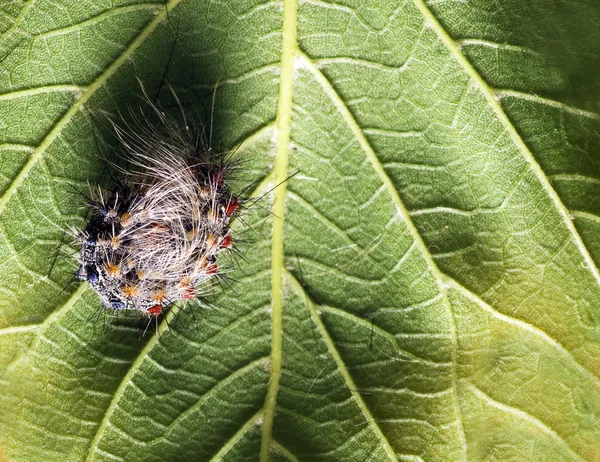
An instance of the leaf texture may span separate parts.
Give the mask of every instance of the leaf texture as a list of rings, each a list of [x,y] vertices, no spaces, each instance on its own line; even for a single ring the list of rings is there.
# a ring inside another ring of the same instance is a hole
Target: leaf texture
[[[600,7],[592,0],[525,3],[516,0],[228,1],[197,0],[84,2],[32,0],[0,5],[0,457],[9,460],[292,460],[600,460],[600,194],[600,133],[598,61]],[[217,86],[212,133],[217,147],[237,149],[245,163],[242,184],[252,184],[263,203],[245,217],[251,236],[238,245],[244,258],[231,275],[231,285],[210,299],[211,308],[171,315],[142,339],[136,326],[115,320],[104,321],[99,299],[84,285],[71,285],[73,262],[65,253],[65,224],[85,224],[78,191],[104,179],[112,132],[103,114],[116,114],[140,103],[140,80],[150,94],[169,95],[169,85],[201,114]]]

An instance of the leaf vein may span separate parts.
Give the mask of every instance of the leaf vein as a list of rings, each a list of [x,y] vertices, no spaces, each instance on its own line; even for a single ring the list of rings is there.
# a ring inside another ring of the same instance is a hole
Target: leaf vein
[[[345,317],[357,323],[362,324],[365,328],[372,329],[390,340],[395,346],[399,354],[411,360],[429,365],[435,367],[445,366],[449,363],[441,362],[437,362],[422,358],[408,351],[399,348],[396,338],[397,335],[390,332],[360,317],[355,314],[339,308],[328,306],[322,306],[322,308],[325,312],[329,311],[336,315]],[[368,314],[372,317],[377,314],[377,312]],[[375,362],[370,363],[375,365]]]
[[[276,440],[272,440],[272,445],[273,449],[286,457],[292,462],[300,462],[300,460],[292,453],[280,443]]]
[[[125,63],[136,49],[139,48],[150,34],[167,15],[167,13],[173,10],[182,0],[171,0],[166,6],[164,11],[160,13],[149,23],[129,46],[120,55],[88,88],[86,92],[82,93],[72,106],[60,119],[32,154],[28,161],[15,178],[11,185],[0,199],[0,212],[1,214],[8,203],[30,172],[43,157],[46,151],[54,141],[60,134],[64,128],[98,89]]]
[[[441,273],[428,249],[413,223],[407,210],[398,192],[373,149],[369,143],[350,110],[344,103],[331,84],[327,79],[304,53],[298,51],[298,56],[296,60],[296,67],[306,69],[323,88],[326,93],[331,99],[352,132],[373,168],[388,191],[401,219],[405,224],[436,282],[438,288],[443,295],[445,305],[451,315],[451,307],[446,295]],[[457,401],[456,388],[456,358],[457,350],[456,327],[450,314],[449,319],[451,332],[452,348],[452,381],[455,392],[453,398],[453,406],[457,422],[460,441],[463,456],[466,460],[467,448],[461,414]]]
[[[169,435],[176,424],[188,415],[192,413],[211,397],[216,392],[222,387],[239,377],[247,373],[253,369],[260,369],[264,370],[264,366],[268,363],[269,357],[261,357],[253,361],[234,371],[229,375],[215,383],[212,387],[199,398],[197,402],[180,414],[169,424],[166,434],[156,438],[159,440],[169,441]],[[257,415],[261,413],[261,410]]]
[[[284,228],[285,202],[287,187],[286,181],[287,177],[290,135],[291,129],[292,98],[294,74],[294,62],[297,51],[297,0],[283,0],[282,47],[280,65],[279,97],[277,109],[276,129],[276,152],[274,164],[274,175],[275,183],[279,185],[275,192],[273,214],[276,218],[273,221],[271,250],[272,330],[271,357],[271,367],[268,387],[263,408],[264,416],[260,452],[260,462],[268,462],[269,456],[270,442],[272,438],[273,425],[282,366],[283,344],[283,296],[284,240]]]
[[[3,40],[15,31],[17,27],[33,4],[37,0],[30,0],[24,5],[19,14],[15,19],[12,24],[4,33],[0,35],[0,40]]]
[[[502,124],[534,174],[540,185],[554,205],[573,240],[597,284],[600,285],[600,273],[588,250],[570,218],[568,210],[562,202],[558,194],[551,184],[545,173],[520,135],[502,108],[494,92],[477,72],[473,66],[461,51],[454,40],[446,31],[430,10],[424,0],[414,0],[416,6],[422,14],[426,24],[434,30],[441,41],[465,72],[479,89],[498,119]]]
[[[539,96],[535,94],[506,89],[491,89],[500,100],[504,97],[513,97],[549,106],[556,108],[575,115],[593,119],[596,120],[600,120],[600,114],[591,111],[578,108],[559,101]]]
[[[559,434],[536,417],[524,411],[499,402],[493,399],[488,395],[474,385],[473,384],[469,384],[465,387],[476,396],[490,405],[500,410],[514,415],[533,424],[535,426],[550,436],[557,442],[566,447],[571,454],[577,459],[581,460],[581,458]]]
[[[600,386],[600,378],[586,368],[573,356],[571,352],[556,340],[539,328],[529,323],[502,313],[494,308],[455,280],[445,275],[445,283],[448,288],[452,288],[465,295],[466,297],[492,316],[514,326],[527,331],[533,334],[551,346],[560,353],[568,357],[580,371],[584,372],[588,376],[595,382],[596,386]]]
[[[395,453],[389,442],[376,423],[374,418],[360,394],[356,385],[350,373],[327,330],[319,316],[315,306],[310,298],[306,296],[306,305],[314,322],[321,334],[326,345],[346,383],[348,384],[348,388],[353,398],[361,410],[367,425],[371,427],[375,434],[380,440],[382,446],[390,460],[396,460]],[[285,270],[286,278],[292,286],[293,285],[298,293],[307,295],[303,287],[291,273]]]
[[[0,94],[0,101],[8,101],[14,99],[47,93],[70,92],[78,94],[83,94],[86,90],[86,88],[78,85],[61,84],[59,85],[50,85],[25,89],[18,90],[8,93]]]
[[[165,5],[160,3],[142,3],[144,4],[131,5],[119,7],[115,7],[105,10],[98,14],[90,17],[83,21],[62,28],[49,30],[41,33],[32,35],[31,38],[43,38],[64,35],[74,31],[79,31],[86,26],[93,25],[113,16],[128,12],[135,12],[141,10],[152,10],[158,12],[160,9],[165,7]]]
[[[210,460],[215,462],[221,460],[228,452],[244,435],[253,425],[258,424],[262,416],[262,411],[259,411],[251,417],[248,421],[243,424],[240,428],[223,446]]]

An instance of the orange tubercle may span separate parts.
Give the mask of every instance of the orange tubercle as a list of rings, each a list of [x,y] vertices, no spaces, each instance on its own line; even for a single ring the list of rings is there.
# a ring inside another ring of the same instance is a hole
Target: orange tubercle
[[[125,227],[129,225],[131,222],[132,217],[130,213],[126,212],[121,215],[120,222],[121,226]]]
[[[207,251],[210,251],[216,247],[216,238],[214,234],[213,233],[209,233],[207,236],[206,241],[206,247]]]
[[[117,236],[113,236],[111,240],[111,246],[113,250],[115,250],[119,248],[121,242],[119,237]]]
[[[211,208],[208,212],[207,215],[210,221],[214,223],[216,223],[218,222],[220,218],[219,215],[216,210]]]
[[[152,295],[152,300],[157,303],[159,303],[163,301],[167,296],[167,291],[163,289],[161,289],[157,291]]]
[[[123,293],[125,297],[130,298],[138,296],[139,292],[138,288],[135,286],[128,285],[123,288]]]
[[[107,264],[106,265],[106,270],[108,275],[112,277],[118,277],[120,274],[120,270],[119,265],[109,263]]]
[[[206,199],[211,196],[211,189],[210,185],[205,185],[201,188],[199,196]]]
[[[186,233],[186,237],[188,241],[191,241],[195,239],[198,235],[198,229],[194,227],[191,230]]]
[[[203,256],[199,258],[196,264],[196,270],[200,270],[201,271],[205,269],[207,267],[208,263],[205,256]]]

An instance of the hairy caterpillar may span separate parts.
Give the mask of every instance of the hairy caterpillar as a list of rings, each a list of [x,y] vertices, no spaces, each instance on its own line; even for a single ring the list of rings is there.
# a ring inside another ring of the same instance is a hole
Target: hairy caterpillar
[[[133,310],[154,319],[178,301],[198,300],[208,290],[211,280],[220,274],[216,258],[221,252],[231,252],[234,242],[230,228],[230,221],[239,215],[243,201],[230,189],[229,180],[236,165],[230,154],[214,152],[207,142],[200,124],[190,123],[175,94],[182,116],[176,119],[147,98],[151,115],[135,116],[132,123],[113,124],[128,167],[119,169],[120,175],[114,190],[107,192],[98,187],[87,203],[92,213],[85,229],[72,229],[79,248],[77,278],[88,283],[100,297],[105,308],[115,310]]]

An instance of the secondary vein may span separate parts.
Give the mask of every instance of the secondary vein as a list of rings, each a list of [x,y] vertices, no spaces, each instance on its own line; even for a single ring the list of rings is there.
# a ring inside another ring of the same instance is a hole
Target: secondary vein
[[[553,203],[562,220],[572,237],[574,242],[597,284],[600,285],[600,273],[588,250],[570,218],[569,212],[539,164],[500,105],[493,90],[487,84],[460,50],[457,45],[433,14],[424,0],[414,0],[417,7],[430,27],[434,30],[441,41],[465,72],[478,87],[491,108],[523,156],[545,192]]]

